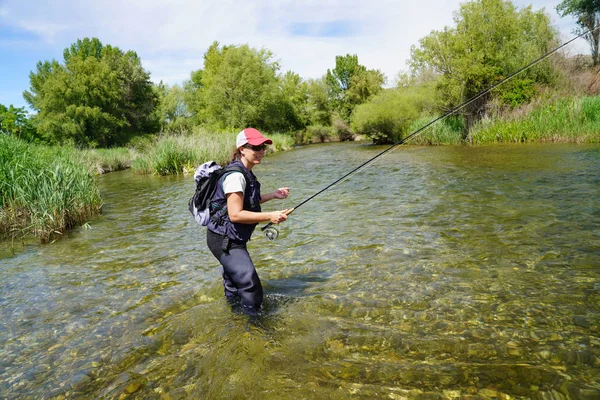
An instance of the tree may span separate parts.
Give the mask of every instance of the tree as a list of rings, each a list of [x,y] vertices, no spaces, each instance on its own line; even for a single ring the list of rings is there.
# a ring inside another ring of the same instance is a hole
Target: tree
[[[325,77],[325,81],[329,89],[329,99],[334,110],[337,111],[341,118],[348,122],[353,111],[356,106],[363,103],[371,96],[381,91],[385,78],[383,74],[377,70],[368,70],[358,62],[358,56],[348,54],[345,56],[336,56],[336,67],[332,70],[328,69]]]
[[[189,105],[197,120],[202,123],[206,123],[213,127],[222,129],[252,126],[268,130],[279,124],[272,119],[277,115],[269,110],[276,106],[280,90],[277,75],[279,64],[272,60],[272,53],[264,49],[258,50],[251,48],[247,45],[237,46],[226,46],[220,47],[218,42],[214,42],[204,55],[204,70],[192,71],[191,80],[186,87],[188,91]]]
[[[597,0],[564,0],[556,7],[557,13],[563,17],[569,15],[573,16],[580,27],[575,29],[574,33],[578,35],[584,34],[583,37],[589,42],[594,67],[600,63],[599,55],[600,35],[600,19],[600,2]]]
[[[533,12],[530,6],[518,11],[510,1],[498,0],[478,0],[462,4],[460,9],[454,16],[456,27],[433,32],[421,40],[419,47],[413,46],[411,50],[411,66],[414,74],[431,71],[440,77],[437,81],[437,87],[442,95],[444,111],[451,109],[472,98],[526,64],[549,51],[556,41],[557,31],[551,27],[549,17],[541,11]],[[511,79],[510,84],[499,87],[474,101],[460,111],[465,119],[465,138],[469,128],[484,115],[486,105],[494,98],[520,98],[525,102],[531,97],[523,96],[504,96],[507,91],[526,89],[525,94],[529,93],[529,83],[548,84],[552,82],[553,76],[550,63],[543,62]]]
[[[161,130],[166,131],[179,131],[187,129],[191,126],[191,114],[188,110],[185,99],[185,93],[182,87],[177,85],[171,86],[166,85],[161,81],[156,87],[159,97],[159,106],[157,110],[160,120]]]
[[[364,69],[352,76],[349,87],[346,92],[346,97],[349,104],[351,104],[353,109],[358,105],[365,103],[368,99],[382,91],[382,86],[385,80],[384,74],[377,70],[368,70]]]
[[[155,110],[158,101],[157,94],[149,78],[149,73],[144,70],[136,53],[132,51],[123,52],[117,47],[105,46],[96,38],[84,38],[63,51],[64,65],[55,60],[38,62],[36,72],[30,72],[30,90],[24,92],[24,98],[38,114],[33,119],[39,133],[49,141],[60,143],[70,142],[80,146],[95,146],[106,147],[123,144],[135,135],[156,131],[158,127]]]
[[[278,77],[279,85],[279,100],[276,101],[277,107],[272,107],[271,113],[275,112],[277,114],[271,116],[271,120],[274,127],[279,127],[279,129],[289,131],[303,129],[308,123],[309,118],[308,103],[308,84],[296,73],[289,71],[282,76]]]
[[[1,104],[0,105],[0,134],[16,136],[29,142],[38,141],[39,139],[36,130],[31,121],[28,117],[24,107],[18,108],[11,105],[8,108]]]
[[[331,104],[329,101],[329,88],[324,77],[317,79],[312,79],[307,82],[308,98],[307,106],[308,118],[308,125],[319,125],[326,126],[331,125],[332,109]]]

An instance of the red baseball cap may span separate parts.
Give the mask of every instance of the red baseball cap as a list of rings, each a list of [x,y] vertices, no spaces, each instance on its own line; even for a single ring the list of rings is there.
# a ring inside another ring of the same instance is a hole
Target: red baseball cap
[[[265,143],[268,144],[273,144],[272,140],[265,137],[256,129],[251,128],[246,128],[237,135],[236,143],[236,147],[239,148],[247,144],[257,146],[261,145]]]

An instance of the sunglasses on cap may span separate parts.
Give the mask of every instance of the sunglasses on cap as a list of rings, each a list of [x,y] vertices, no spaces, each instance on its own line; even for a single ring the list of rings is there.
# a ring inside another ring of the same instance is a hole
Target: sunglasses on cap
[[[252,150],[258,152],[258,151],[265,150],[267,145],[266,144],[262,144],[257,146],[248,144],[247,143],[244,147]]]

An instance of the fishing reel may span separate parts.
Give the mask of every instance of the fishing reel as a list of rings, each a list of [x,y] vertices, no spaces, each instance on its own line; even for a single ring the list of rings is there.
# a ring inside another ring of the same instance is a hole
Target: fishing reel
[[[272,241],[276,240],[279,236],[279,230],[273,226],[266,226],[265,229],[263,229],[265,233],[265,237],[270,241]]]
[[[269,241],[273,241],[277,239],[279,236],[279,230],[274,226],[272,222],[269,222],[269,223],[261,228],[261,230],[265,232],[265,236]],[[291,214],[294,210],[296,208],[292,208],[285,211],[287,215]]]

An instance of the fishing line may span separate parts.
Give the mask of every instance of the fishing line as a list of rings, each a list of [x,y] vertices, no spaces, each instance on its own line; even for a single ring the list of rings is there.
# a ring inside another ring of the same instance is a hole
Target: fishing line
[[[520,73],[530,68],[564,47],[576,40],[600,28],[600,26],[582,33],[539,57],[525,66],[507,76],[476,95],[472,97],[421,127],[402,139],[394,143],[370,159],[356,167],[349,172],[290,209],[285,212],[288,215],[324,192],[330,189],[364,168],[376,160],[404,143],[438,121],[442,120],[470,104]],[[274,227],[272,222],[270,222],[260,229],[265,232],[266,238],[271,241],[277,239],[279,235],[279,231]]]

